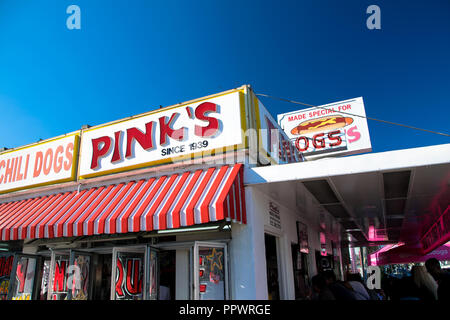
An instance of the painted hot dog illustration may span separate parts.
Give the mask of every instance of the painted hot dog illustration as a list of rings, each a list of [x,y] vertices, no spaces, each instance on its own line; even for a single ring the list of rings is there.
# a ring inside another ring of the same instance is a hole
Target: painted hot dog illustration
[[[291,130],[291,134],[296,135],[306,134],[321,131],[326,131],[341,128],[353,123],[353,119],[351,117],[335,116],[327,116],[319,118],[302,122]]]

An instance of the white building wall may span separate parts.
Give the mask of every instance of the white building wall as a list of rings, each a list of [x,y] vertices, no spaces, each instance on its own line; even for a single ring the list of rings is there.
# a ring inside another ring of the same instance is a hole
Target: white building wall
[[[230,243],[230,276],[231,298],[239,300],[244,299],[252,300],[253,299],[263,300],[267,299],[267,286],[264,239],[264,224],[261,215],[259,215],[254,204],[258,200],[255,198],[254,191],[250,188],[245,188],[247,225],[232,224],[232,240]]]
[[[308,258],[309,266],[309,276],[313,277],[317,273],[315,257],[315,250],[321,250],[319,235],[320,229],[319,215],[312,212],[313,206],[307,205],[304,212],[292,208],[292,204],[281,204],[279,200],[274,198],[255,187],[246,187],[247,225],[232,224],[232,240],[230,244],[230,267],[232,299],[268,299],[265,250],[264,233],[268,233],[277,237],[278,266],[281,299],[295,299],[295,292],[291,244],[298,244],[296,222],[300,221],[307,225],[309,246],[310,250]],[[269,213],[269,202],[277,206],[280,213],[281,228],[276,228],[270,224]],[[330,239],[337,237],[326,232],[327,244],[327,252],[332,252]],[[330,215],[326,216],[327,231],[332,220]]]

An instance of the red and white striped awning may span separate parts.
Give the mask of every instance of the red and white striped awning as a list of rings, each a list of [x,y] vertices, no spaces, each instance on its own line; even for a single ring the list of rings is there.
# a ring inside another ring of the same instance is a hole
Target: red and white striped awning
[[[65,237],[121,233],[170,229],[177,228],[227,219],[239,222],[246,223],[245,202],[243,183],[243,164],[233,165],[207,169],[127,182],[51,195],[0,204],[0,228],[1,240],[8,240]]]

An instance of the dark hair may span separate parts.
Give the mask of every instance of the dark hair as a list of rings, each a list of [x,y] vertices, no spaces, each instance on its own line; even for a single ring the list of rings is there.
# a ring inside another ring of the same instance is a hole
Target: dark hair
[[[435,269],[440,269],[440,265],[439,261],[435,258],[431,258],[427,260],[426,260],[425,264],[426,268],[429,273],[433,273]]]
[[[335,273],[331,270],[327,270],[322,273],[324,278],[327,280],[332,280],[334,282],[336,281],[336,277]]]
[[[326,287],[326,284],[325,279],[322,275],[318,274],[314,276],[313,276],[311,280],[312,285],[315,286],[321,290]]]
[[[347,276],[347,281],[353,281],[360,282],[362,283],[363,281],[361,275],[358,273],[348,273]]]

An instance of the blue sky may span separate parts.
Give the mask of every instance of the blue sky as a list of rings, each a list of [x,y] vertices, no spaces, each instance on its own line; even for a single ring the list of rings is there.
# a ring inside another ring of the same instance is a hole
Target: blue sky
[[[89,0],[0,0],[0,147],[16,147],[80,129],[83,124],[96,125],[151,110],[248,84],[252,85],[256,93],[263,93],[318,105],[363,96],[368,116],[450,134],[450,0],[414,1],[308,1],[304,0],[290,1],[223,1]],[[450,143],[450,138],[370,121],[369,128],[374,152],[446,143]],[[81,8],[81,30],[68,30],[66,26],[66,8],[73,3]],[[381,30],[369,30],[366,26],[366,8],[373,3],[381,8]],[[273,115],[296,110],[299,106],[265,98],[260,98]]]

